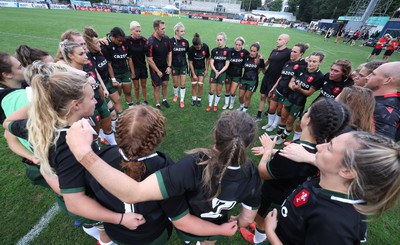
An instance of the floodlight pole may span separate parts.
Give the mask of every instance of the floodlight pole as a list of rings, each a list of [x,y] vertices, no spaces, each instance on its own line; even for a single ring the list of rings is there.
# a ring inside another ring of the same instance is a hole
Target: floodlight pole
[[[251,6],[252,0],[250,0],[248,8],[248,12],[250,12],[250,8]]]

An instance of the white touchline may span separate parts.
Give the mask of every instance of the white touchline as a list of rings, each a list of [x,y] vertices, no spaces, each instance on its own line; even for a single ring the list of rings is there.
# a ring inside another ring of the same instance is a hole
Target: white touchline
[[[24,245],[28,244],[40,234],[42,230],[46,228],[59,209],[58,204],[56,203],[46,212],[48,213],[44,214],[38,223],[22,238],[17,242],[17,245]]]

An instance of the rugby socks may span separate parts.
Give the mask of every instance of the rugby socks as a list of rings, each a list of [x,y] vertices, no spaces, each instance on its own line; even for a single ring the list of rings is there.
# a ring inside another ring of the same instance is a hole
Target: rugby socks
[[[295,131],[294,133],[293,140],[297,140],[300,139],[302,132],[299,132]]]
[[[212,106],[212,103],[214,98],[214,94],[209,93],[209,97],[208,95],[209,99],[209,106]]]
[[[268,113],[268,125],[272,125],[270,126],[274,125],[275,120],[276,116],[276,114],[272,114]],[[275,126],[276,128],[276,125]]]
[[[129,102],[129,104],[127,101],[128,108],[133,108],[133,102]]]
[[[214,106],[217,106],[219,102],[220,98],[219,94],[218,96],[217,94],[215,98]]]
[[[111,145],[117,145],[115,138],[114,132],[112,130],[111,133],[107,134],[108,133],[104,133],[104,137],[103,138]]]
[[[201,99],[203,98],[199,97],[198,96],[197,101],[201,101]]]
[[[196,96],[192,96],[192,101],[196,101],[197,99],[197,97]]]
[[[284,132],[286,128],[286,125],[280,125],[278,126],[277,135],[282,135]]]
[[[229,105],[230,99],[230,94],[225,94],[225,105]]]
[[[93,227],[86,227],[83,225],[82,227],[85,233],[89,235],[90,236],[91,236],[97,240],[101,239],[100,238],[100,235],[98,230],[97,228],[92,226]]]
[[[243,110],[244,106],[244,104],[240,104],[239,109],[241,112]]]
[[[174,96],[178,96],[178,94],[179,88],[177,87],[173,87],[173,90]]]
[[[274,118],[274,120],[270,122],[273,122],[272,125],[275,129],[279,124],[281,120],[281,116],[280,115],[276,115]]]
[[[233,105],[234,105],[235,99],[236,98],[235,95],[231,95],[230,98],[230,104]]]
[[[185,87],[181,87],[180,90],[180,101],[183,102],[184,100],[186,90]]]
[[[258,111],[257,114],[257,118],[261,118],[262,112],[263,111]]]
[[[267,235],[265,234],[266,233],[262,231],[257,228],[256,227],[254,236],[253,241],[255,244],[260,243],[262,243],[265,239],[266,241]]]
[[[247,112],[248,108],[249,107],[244,106],[242,110],[243,112]]]
[[[281,133],[281,138],[284,139],[286,139],[289,135],[290,137],[290,135],[292,131],[293,130],[288,131],[286,128],[283,133],[282,135]]]

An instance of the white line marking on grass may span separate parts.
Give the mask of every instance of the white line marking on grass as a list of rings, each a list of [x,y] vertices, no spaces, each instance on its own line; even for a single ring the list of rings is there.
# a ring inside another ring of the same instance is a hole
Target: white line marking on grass
[[[47,212],[48,213],[44,214],[38,223],[22,238],[17,242],[17,245],[23,245],[28,244],[40,234],[42,230],[46,228],[59,209],[58,205],[54,204]]]

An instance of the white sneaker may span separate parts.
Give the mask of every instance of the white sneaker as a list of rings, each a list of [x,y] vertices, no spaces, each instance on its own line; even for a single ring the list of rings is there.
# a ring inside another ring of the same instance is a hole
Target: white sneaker
[[[227,109],[229,105],[227,104],[226,104],[221,108],[224,110],[226,110]]]
[[[285,142],[287,140],[285,139],[284,139],[280,136],[279,135],[276,141],[276,144],[279,145]]]
[[[264,130],[267,132],[271,132],[275,130],[276,126],[272,125],[271,125]]]
[[[260,129],[266,130],[268,128],[272,127],[272,125],[268,124],[265,125],[261,127],[263,128]]]
[[[242,111],[243,109],[243,107],[240,107],[235,110],[239,111]]]
[[[234,107],[234,105],[232,104],[229,105],[229,110],[232,110]]]

